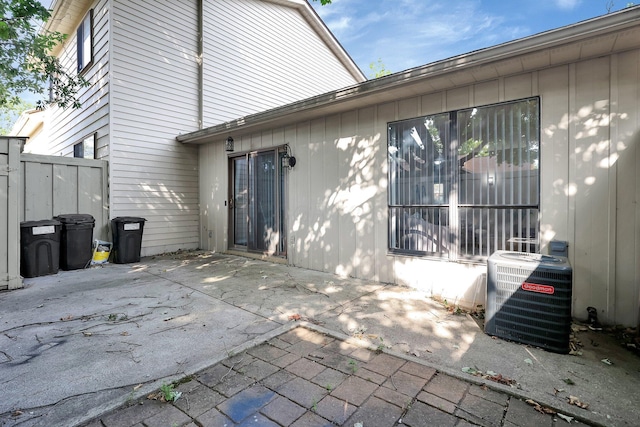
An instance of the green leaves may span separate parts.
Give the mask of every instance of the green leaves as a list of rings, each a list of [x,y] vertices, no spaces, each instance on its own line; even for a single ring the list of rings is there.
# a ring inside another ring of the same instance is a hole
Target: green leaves
[[[31,109],[35,107],[35,105],[22,99],[19,103],[15,104],[10,104],[0,107],[0,135],[8,135],[13,125],[16,121],[22,112]]]
[[[10,36],[10,27],[8,23],[4,21],[0,21],[0,40],[5,40],[9,38]]]
[[[53,98],[60,107],[65,108],[72,106],[76,108],[81,106],[76,97],[79,89],[88,85],[84,78],[75,74],[75,70],[65,70],[56,57],[51,55],[52,49],[66,39],[66,35],[56,32],[39,31],[39,26],[50,18],[50,13],[38,0],[0,0],[0,11],[3,15],[0,19],[0,107],[18,103],[22,92],[28,91],[37,94],[44,94],[49,80]],[[37,104],[42,107],[49,101],[42,98]]]
[[[388,75],[392,74],[392,72],[386,68],[384,64],[381,59],[380,57],[377,62],[371,62],[369,65],[371,72],[369,75],[370,78],[379,78]]]

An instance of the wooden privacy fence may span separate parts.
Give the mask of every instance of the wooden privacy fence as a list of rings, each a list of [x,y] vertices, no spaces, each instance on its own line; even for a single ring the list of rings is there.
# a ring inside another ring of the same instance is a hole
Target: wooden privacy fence
[[[19,255],[19,185],[20,149],[24,140],[23,138],[14,138],[0,137],[0,250],[0,289],[14,289],[22,286],[22,281],[20,276]]]
[[[50,219],[57,215],[78,213],[90,214],[95,218],[96,224],[94,231],[94,238],[106,239],[108,232],[108,200],[107,161],[28,154],[21,154],[20,161],[21,196],[20,211],[20,221],[24,221]]]
[[[0,244],[2,248],[0,263],[0,289],[10,289],[23,286],[19,274],[19,262],[20,245],[19,238],[21,221],[46,220],[58,215],[78,213],[92,215],[95,219],[94,238],[108,241],[109,229],[108,190],[108,165],[106,161],[19,153],[25,138],[0,137],[0,214],[5,218],[0,225]]]

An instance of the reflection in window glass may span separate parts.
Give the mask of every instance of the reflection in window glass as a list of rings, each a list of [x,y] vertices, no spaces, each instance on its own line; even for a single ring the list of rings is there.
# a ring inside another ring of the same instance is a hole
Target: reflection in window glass
[[[459,111],[457,115],[459,140],[457,169],[459,176],[458,206],[459,204],[460,254],[485,257],[499,249],[537,251],[537,235],[539,192],[539,126],[538,99]]]
[[[84,18],[77,30],[77,69],[79,73],[92,63],[93,59],[92,38],[92,26],[93,10],[90,10]]]
[[[234,225],[233,229],[234,235],[234,245],[247,246],[248,241],[248,237],[247,223],[249,215],[248,196],[248,160],[246,156],[233,159],[233,177],[234,181],[233,188],[233,205]]]
[[[389,181],[389,249],[394,251],[444,256],[451,258],[485,258],[498,249],[533,252],[538,250],[539,182],[539,103],[537,98],[422,117],[389,124],[388,131]]]
[[[442,114],[389,124],[389,144],[388,148],[390,188],[389,194],[390,220],[390,248],[402,251],[413,251],[436,254],[446,254],[448,250],[448,204],[450,180],[449,163],[449,114]]]
[[[74,157],[78,158],[95,159],[95,133],[89,137],[85,138],[83,141],[78,143],[74,145]]]

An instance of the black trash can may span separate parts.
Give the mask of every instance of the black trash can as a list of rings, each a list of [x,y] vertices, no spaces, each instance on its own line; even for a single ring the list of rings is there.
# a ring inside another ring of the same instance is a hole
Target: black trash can
[[[138,262],[140,261],[141,244],[145,220],[147,219],[138,217],[116,217],[111,220],[112,231],[113,235],[113,261],[120,264]]]
[[[93,253],[93,232],[95,221],[94,216],[87,214],[64,214],[55,217],[62,225],[60,252],[60,268],[64,270],[73,270],[86,268],[90,263]]]
[[[20,222],[21,254],[20,270],[23,277],[29,278],[58,273],[59,268],[60,252],[61,222],[54,220],[42,220]]]

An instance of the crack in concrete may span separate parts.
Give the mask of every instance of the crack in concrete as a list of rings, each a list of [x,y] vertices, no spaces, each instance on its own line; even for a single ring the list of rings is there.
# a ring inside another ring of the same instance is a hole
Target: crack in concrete
[[[47,322],[39,322],[22,325],[12,327],[4,330],[0,332],[1,333],[6,336],[10,339],[15,340],[16,338],[8,335],[7,332],[36,326],[47,326],[53,324],[60,323],[63,321],[51,321]]]
[[[0,362],[1,363],[11,362],[13,359],[10,355],[5,352],[0,350],[0,354],[4,355],[7,360],[4,362]]]
[[[67,396],[55,402],[44,405],[26,408],[15,408],[0,414],[0,425],[4,424],[3,420],[16,420],[16,417],[13,416],[19,409],[23,414],[28,413],[33,413],[55,407],[72,399],[80,398],[110,391],[113,391],[121,389],[125,389],[136,386],[139,384],[149,384],[159,380],[160,379],[151,379],[153,380],[148,380],[141,383],[130,384],[122,386],[116,386],[88,392]],[[13,426],[18,426],[25,423],[44,416],[48,413],[43,412],[41,413],[30,417],[24,420],[18,422]]]
[[[162,329],[162,330],[151,333],[148,335],[155,335],[159,334],[172,330],[183,328],[193,324],[195,324],[191,322],[183,325],[178,325],[173,327]]]
[[[128,353],[132,361],[136,363],[140,363],[141,359],[136,359],[136,358],[133,353],[133,350],[131,349],[125,349],[121,350],[105,350],[105,353],[112,353],[110,354],[119,353]]]

